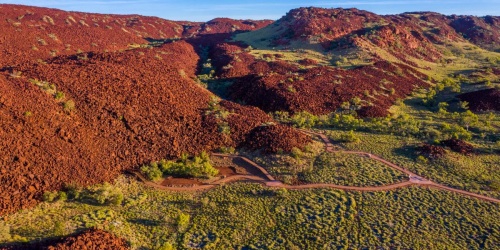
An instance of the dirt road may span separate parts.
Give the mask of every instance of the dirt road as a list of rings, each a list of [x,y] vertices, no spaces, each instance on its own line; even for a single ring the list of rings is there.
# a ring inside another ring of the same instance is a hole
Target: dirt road
[[[380,162],[392,168],[402,172],[408,175],[409,179],[408,181],[382,186],[366,187],[345,186],[332,184],[317,183],[298,185],[288,185],[276,180],[261,166],[247,158],[242,156],[216,153],[212,153],[213,156],[235,158],[239,158],[262,173],[260,176],[248,174],[249,175],[235,175],[225,178],[220,179],[210,184],[179,187],[163,186],[148,180],[139,172],[135,171],[129,172],[138,178],[147,185],[158,189],[174,191],[198,191],[205,190],[219,186],[231,182],[243,180],[261,183],[272,188],[284,188],[294,190],[317,188],[331,188],[344,190],[368,192],[387,191],[409,186],[413,185],[439,189],[457,193],[468,196],[495,203],[500,203],[500,200],[482,195],[462,190],[449,187],[433,182],[406,169],[390,162],[380,157],[367,152],[351,151],[335,150],[334,146],[327,136],[323,134],[302,130],[301,131],[310,135],[318,136],[324,142],[326,151],[360,155],[365,156]]]

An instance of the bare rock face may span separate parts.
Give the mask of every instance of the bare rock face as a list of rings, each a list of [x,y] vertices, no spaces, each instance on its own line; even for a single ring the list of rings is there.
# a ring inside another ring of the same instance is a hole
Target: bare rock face
[[[305,145],[311,141],[310,137],[292,128],[281,125],[272,125],[268,126],[264,126],[256,127],[248,136],[246,141],[244,145],[248,148],[254,150],[261,150],[265,153],[290,152],[294,147],[301,148]]]

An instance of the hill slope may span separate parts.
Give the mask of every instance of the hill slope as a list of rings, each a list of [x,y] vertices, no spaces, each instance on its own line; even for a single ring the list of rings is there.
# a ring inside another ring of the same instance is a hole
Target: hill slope
[[[112,180],[126,169],[136,168],[145,163],[165,158],[177,158],[183,153],[195,153],[217,149],[222,146],[241,146],[252,129],[272,119],[259,110],[253,111],[252,117],[235,111],[228,115],[231,132],[238,136],[228,136],[221,134],[221,127],[226,122],[217,118],[216,114],[207,112],[214,95],[198,85],[194,80],[200,58],[191,44],[181,41],[152,47],[145,38],[156,40],[175,37],[220,34],[222,39],[231,32],[257,28],[270,22],[218,19],[205,23],[174,22],[152,17],[91,14],[15,5],[0,5],[0,12],[6,19],[0,23],[1,36],[0,47],[0,143],[1,158],[0,215],[36,205],[45,191],[58,189],[68,184],[85,186]],[[254,121],[244,126],[237,125],[248,120]],[[229,104],[237,110],[241,105]]]

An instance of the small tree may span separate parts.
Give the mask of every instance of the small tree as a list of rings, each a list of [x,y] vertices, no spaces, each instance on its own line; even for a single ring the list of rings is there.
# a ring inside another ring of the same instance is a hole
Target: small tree
[[[48,191],[46,191],[43,195],[42,197],[43,201],[48,202],[52,202],[57,198],[58,194],[56,191],[52,192]]]
[[[73,100],[69,100],[63,103],[64,112],[65,111],[69,113],[72,112],[75,108],[75,102]]]
[[[303,128],[310,128],[314,126],[315,126],[319,119],[318,117],[306,111],[302,111],[304,112],[299,112],[292,116],[291,120],[295,125],[296,127]]]
[[[180,230],[184,230],[188,225],[190,220],[190,214],[180,213],[177,219],[177,225]]]
[[[438,104],[438,113],[442,115],[444,115],[448,114],[447,109],[447,108],[449,105],[449,104],[445,102],[441,102],[439,103]]]
[[[341,140],[347,142],[356,142],[356,143],[360,141],[360,138],[355,134],[353,130],[350,130],[350,131],[341,135]]]
[[[467,131],[469,130],[469,126],[477,124],[479,120],[478,116],[469,110],[465,111],[467,112],[462,113],[461,118],[461,123],[465,126]]]
[[[152,181],[156,181],[162,178],[163,174],[161,170],[158,167],[158,165],[153,165],[149,164],[151,165],[145,165],[140,168],[142,173],[144,173],[148,179]]]
[[[358,97],[355,97],[351,99],[350,104],[351,102],[350,110],[359,110],[361,107],[362,100]]]
[[[465,101],[461,101],[460,103],[460,107],[465,110],[468,110],[469,108],[469,102]]]
[[[171,244],[173,243],[168,242],[164,244],[158,249],[161,250],[173,250],[175,249],[173,245]]]
[[[12,237],[11,234],[11,230],[10,225],[6,224],[7,223],[1,220],[0,221],[0,242],[6,242],[10,241]]]

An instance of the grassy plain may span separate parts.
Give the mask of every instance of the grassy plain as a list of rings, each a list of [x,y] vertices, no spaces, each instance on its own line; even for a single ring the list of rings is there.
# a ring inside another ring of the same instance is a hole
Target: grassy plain
[[[230,184],[202,193],[177,193],[151,189],[127,177],[120,177],[113,186],[123,191],[125,200],[121,205],[94,205],[78,201],[58,201],[51,203],[43,203],[32,209],[21,211],[8,217],[6,223],[10,225],[12,233],[30,241],[48,237],[68,234],[92,226],[105,229],[127,239],[134,249],[166,249],[171,246],[175,249],[360,249],[375,247],[384,248],[425,249],[494,249],[499,247],[500,237],[500,224],[496,218],[500,217],[498,205],[469,198],[458,194],[430,189],[414,187],[387,192],[363,193],[324,189],[293,191],[266,188],[257,184]]]

